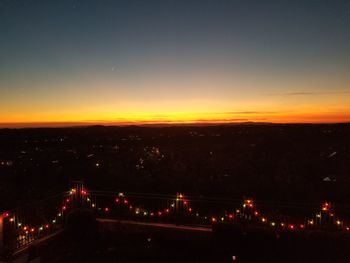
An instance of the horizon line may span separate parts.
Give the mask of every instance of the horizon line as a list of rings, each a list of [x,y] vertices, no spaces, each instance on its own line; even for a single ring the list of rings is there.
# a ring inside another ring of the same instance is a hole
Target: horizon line
[[[257,121],[248,121],[227,121],[229,122],[221,121],[209,121],[173,122],[131,122],[113,122],[109,121],[101,122],[86,121],[66,122],[32,122],[4,123],[0,123],[0,129],[15,129],[38,128],[71,128],[88,127],[97,126],[112,127],[124,127],[137,126],[141,127],[150,126],[210,126],[235,125],[261,124],[272,125],[322,125],[350,124],[350,121],[332,122],[333,121],[297,122],[289,122]]]

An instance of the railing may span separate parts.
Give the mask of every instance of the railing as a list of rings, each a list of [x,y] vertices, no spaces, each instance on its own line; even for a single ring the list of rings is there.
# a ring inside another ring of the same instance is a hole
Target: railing
[[[186,196],[180,192],[173,196],[165,195],[144,194],[132,193],[119,193],[96,191],[92,191],[87,194],[91,200],[90,207],[100,217],[106,217],[111,218],[116,217],[136,220],[168,222],[179,224],[189,224],[210,225],[218,223],[237,224],[249,224],[261,227],[268,227],[275,230],[283,230],[300,231],[320,229],[332,231],[344,231],[350,233],[350,229],[345,219],[350,207],[333,206],[330,202],[323,202],[320,208],[318,204],[268,203],[257,203],[252,199],[246,199],[242,200]],[[342,218],[336,216],[334,207],[340,207],[339,211],[346,210]]]
[[[62,200],[69,197],[69,193],[62,193],[41,201],[33,203],[2,213],[0,226],[1,230],[1,246],[3,251],[15,251],[31,243],[36,240],[55,232],[62,228],[65,219],[65,215],[59,208]]]
[[[135,193],[96,191],[88,191],[81,183],[77,183],[71,190],[46,199],[39,202],[34,203],[5,212],[0,217],[0,249],[11,253],[37,240],[63,229],[67,215],[77,208],[89,209],[96,217],[178,224],[209,225],[222,223],[229,224],[250,225],[270,229],[274,231],[296,231],[300,232],[317,230],[350,232],[347,215],[349,210],[348,206],[336,206],[328,202],[323,202],[320,208],[317,204],[270,203],[264,202],[256,203],[253,199],[247,198],[243,200],[186,196],[180,192],[174,195]],[[343,212],[342,217],[337,217],[335,211]]]

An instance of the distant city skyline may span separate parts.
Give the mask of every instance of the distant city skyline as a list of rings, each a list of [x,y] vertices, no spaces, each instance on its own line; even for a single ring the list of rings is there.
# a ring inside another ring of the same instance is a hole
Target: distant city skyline
[[[172,0],[154,1],[64,0],[60,1],[20,0],[16,1],[0,0],[0,127],[51,126],[102,124],[214,123],[259,122],[288,123],[315,123],[350,122],[350,0],[288,1],[229,0],[209,1],[178,1]]]

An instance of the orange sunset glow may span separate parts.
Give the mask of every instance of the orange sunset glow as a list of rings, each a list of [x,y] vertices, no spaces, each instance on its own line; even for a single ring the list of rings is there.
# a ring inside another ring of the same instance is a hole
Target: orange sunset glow
[[[328,42],[329,34],[317,31],[325,22],[323,17],[315,20],[315,25],[308,25],[306,16],[302,32],[297,31],[291,16],[282,21],[279,16],[266,21],[263,17],[246,15],[233,17],[219,6],[217,11],[201,10],[213,14],[217,19],[209,21],[196,9],[192,10],[190,18],[180,12],[168,21],[157,12],[149,16],[125,17],[112,12],[109,20],[104,20],[103,15],[87,16],[84,7],[77,10],[85,20],[85,31],[75,22],[76,16],[63,9],[68,21],[61,21],[62,14],[50,9],[51,17],[47,23],[41,23],[33,18],[27,27],[18,27],[8,30],[0,48],[0,69],[0,123],[2,127],[79,125],[84,124],[150,124],[263,122],[282,123],[330,123],[350,121],[350,88],[349,61],[346,42]],[[347,35],[347,28],[333,20],[327,20],[327,26],[338,30],[339,38]],[[5,21],[11,22],[11,16],[4,16]],[[57,25],[57,34],[50,29]],[[153,21],[158,21],[160,26],[154,27]],[[109,14],[104,4],[101,10]],[[23,47],[18,45],[22,42],[29,43]],[[120,11],[116,5],[111,10]],[[13,8],[13,18],[18,16]],[[247,18],[254,26],[248,24]]]

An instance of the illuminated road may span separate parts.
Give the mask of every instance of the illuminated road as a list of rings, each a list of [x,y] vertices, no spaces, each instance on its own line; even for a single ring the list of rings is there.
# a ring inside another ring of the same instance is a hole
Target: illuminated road
[[[162,223],[142,222],[138,221],[126,220],[106,219],[98,218],[97,221],[103,223],[109,223],[126,224],[137,225],[153,227],[162,228],[173,229],[189,231],[190,231],[211,232],[213,232],[212,231],[211,227],[201,226],[193,226],[179,225]]]

